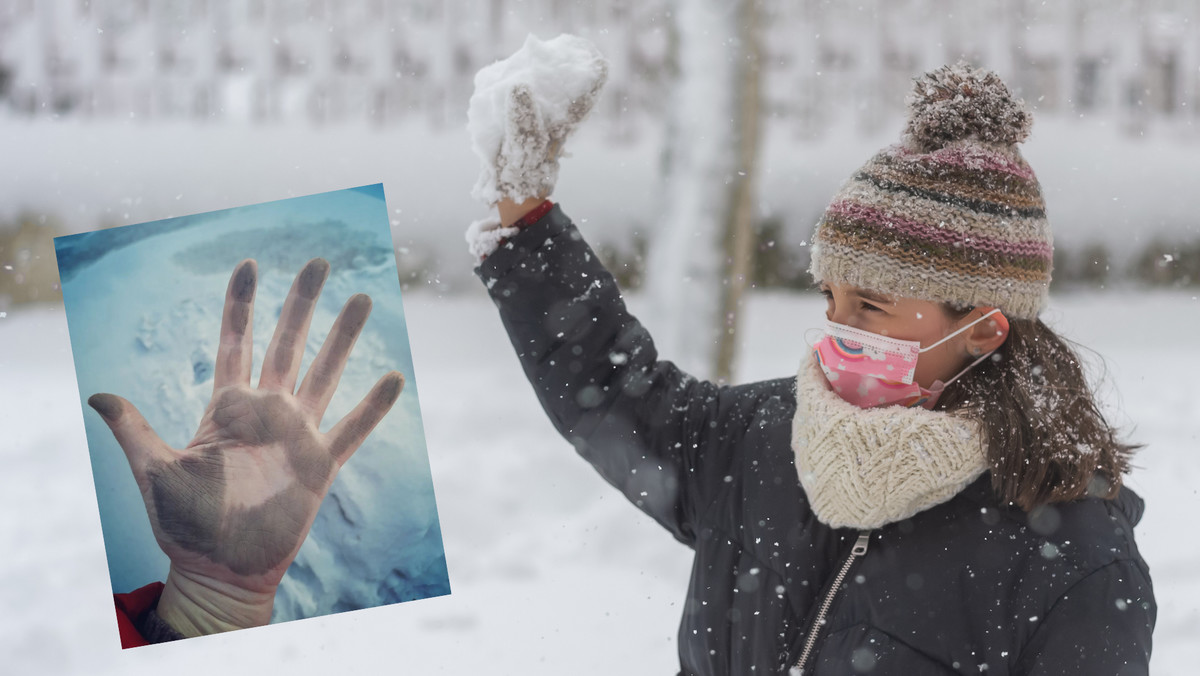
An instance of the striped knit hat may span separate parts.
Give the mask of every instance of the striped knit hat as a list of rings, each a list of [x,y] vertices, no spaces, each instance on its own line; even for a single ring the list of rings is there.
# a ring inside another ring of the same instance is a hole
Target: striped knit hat
[[[910,113],[901,141],[880,151],[842,185],[827,208],[813,238],[811,272],[816,281],[842,283],[891,295],[970,306],[995,306],[1010,317],[1034,319],[1045,305],[1051,276],[1053,244],[1040,185],[1015,145],[1028,138],[1033,116],[994,73],[960,62],[914,77],[914,89],[906,100]]]

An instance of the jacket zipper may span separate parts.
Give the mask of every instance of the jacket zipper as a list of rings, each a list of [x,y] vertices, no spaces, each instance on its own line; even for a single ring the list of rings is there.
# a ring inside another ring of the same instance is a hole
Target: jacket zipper
[[[789,671],[790,676],[803,676],[803,669],[814,648],[820,629],[831,606],[833,599],[856,559],[866,555],[871,531],[861,531],[850,553],[846,558],[841,568],[828,589],[818,612],[809,630],[802,652],[797,661]]]

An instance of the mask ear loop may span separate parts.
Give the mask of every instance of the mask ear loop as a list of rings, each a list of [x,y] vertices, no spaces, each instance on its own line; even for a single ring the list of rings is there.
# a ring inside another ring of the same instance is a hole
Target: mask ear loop
[[[918,350],[919,353],[923,353],[934,348],[952,338],[962,333],[987,318],[1000,312],[999,307],[994,309],[977,319],[928,346]]]
[[[947,387],[966,373],[991,356],[996,350],[994,349],[982,355],[961,371],[943,384],[943,388]]]
[[[978,358],[948,381],[943,384],[943,388],[948,386],[970,370],[974,368],[995,353],[998,347],[989,351]],[[988,317],[999,312],[998,308],[986,314],[976,321],[960,330],[966,329]],[[1008,326],[1008,321],[1000,314],[1000,321],[1004,324],[1004,328],[1007,332]]]
[[[803,336],[804,341],[808,348],[813,349],[816,341],[809,337],[815,332],[819,332],[823,335],[825,335],[825,330],[819,327],[810,327],[804,331]]]

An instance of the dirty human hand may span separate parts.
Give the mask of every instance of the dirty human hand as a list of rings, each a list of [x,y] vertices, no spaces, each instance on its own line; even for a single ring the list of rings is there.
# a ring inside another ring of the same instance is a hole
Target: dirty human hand
[[[329,263],[320,257],[306,263],[290,289],[264,360],[257,387],[250,387],[253,350],[252,321],[257,278],[257,263],[249,258],[238,263],[228,284],[215,369],[213,395],[194,438],[182,449],[174,449],[161,440],[132,403],[114,394],[96,393],[87,400],[109,426],[126,455],[143,498],[157,542],[172,563],[156,613],[184,636],[194,636],[269,623],[276,587],[299,550],[338,471],[391,408],[404,385],[404,376],[395,370],[384,375],[356,407],[326,433],[319,432],[320,421],[333,396],[350,353],[371,309],[371,298],[359,293],[348,300],[297,391],[296,382],[314,307],[329,272]]]

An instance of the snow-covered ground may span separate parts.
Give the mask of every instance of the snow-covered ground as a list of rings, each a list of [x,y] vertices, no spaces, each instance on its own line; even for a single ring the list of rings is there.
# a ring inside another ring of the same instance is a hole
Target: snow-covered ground
[[[478,287],[466,295],[405,294],[404,302],[452,588],[452,595],[123,652],[119,651],[65,317],[62,308],[12,308],[0,320],[0,408],[3,412],[0,482],[0,647],[6,674],[201,674],[325,673],[668,674],[677,668],[674,637],[690,563],[689,552],[617,495],[555,434],[526,383],[490,302]],[[1200,377],[1195,337],[1200,330],[1200,302],[1192,292],[1059,296],[1045,316],[1064,333],[1102,354],[1111,376],[1102,396],[1119,411],[1114,418],[1147,446],[1129,483],[1147,499],[1147,510],[1136,536],[1152,569],[1160,609],[1152,671],[1159,676],[1195,674],[1200,632],[1200,542],[1189,534],[1200,503],[1200,402],[1193,385]],[[749,298],[740,381],[792,373],[801,352],[803,328],[820,325],[820,297],[760,293]],[[634,314],[644,313],[644,298],[629,298]]]

